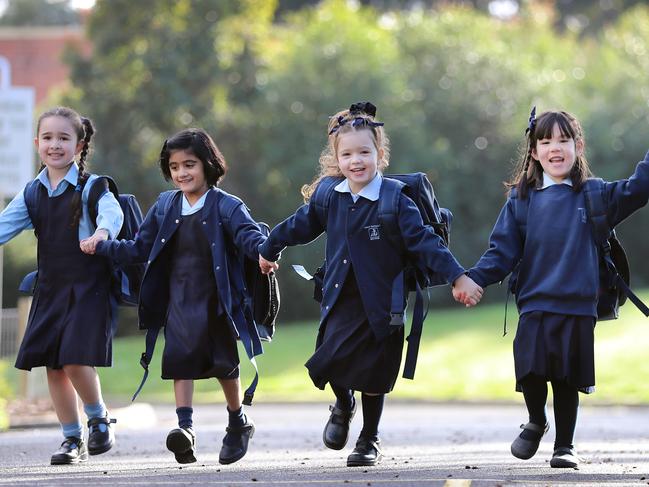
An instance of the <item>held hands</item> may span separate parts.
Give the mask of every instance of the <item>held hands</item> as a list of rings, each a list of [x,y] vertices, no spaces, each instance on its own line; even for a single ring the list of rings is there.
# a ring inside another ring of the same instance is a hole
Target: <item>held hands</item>
[[[80,242],[80,247],[83,252],[90,255],[95,254],[96,247],[98,242],[108,240],[108,231],[104,229],[97,229],[93,235],[85,239]]]
[[[259,256],[259,265],[262,273],[265,274],[270,274],[270,273],[275,271],[279,268],[279,264],[276,262],[272,262],[267,260],[260,255]]]
[[[466,307],[471,307],[478,304],[483,294],[483,288],[478,285],[469,277],[464,274],[454,281],[453,286],[452,293],[455,300],[466,305]]]

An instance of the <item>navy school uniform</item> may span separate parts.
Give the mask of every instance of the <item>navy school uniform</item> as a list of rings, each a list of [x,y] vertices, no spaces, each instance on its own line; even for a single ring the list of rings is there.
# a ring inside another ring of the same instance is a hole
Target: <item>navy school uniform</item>
[[[326,272],[324,278],[319,331],[314,354],[306,364],[314,384],[321,389],[329,382],[339,386],[370,393],[386,393],[391,391],[398,375],[403,345],[403,327],[389,327],[393,280],[405,268],[407,255],[421,268],[435,269],[452,282],[464,272],[443,242],[430,228],[425,227],[418,209],[413,201],[403,194],[399,197],[398,220],[404,248],[395,249],[385,234],[378,217],[378,200],[382,177],[378,176],[359,193],[356,203],[349,192],[340,192],[346,180],[332,193],[326,221],[321,221],[312,201],[299,208],[296,213],[274,228],[268,239],[260,248],[260,254],[270,261],[276,261],[284,247],[308,243],[327,231]]]
[[[204,196],[204,203],[198,212],[183,215],[183,194],[175,190],[168,212],[164,213],[158,209],[160,198],[146,215],[135,240],[109,241],[99,243],[96,252],[124,263],[148,262],[141,288],[138,315],[141,330],[165,326],[165,347],[162,360],[162,379],[235,378],[239,376],[236,340],[244,329],[251,343],[247,343],[257,354],[261,352],[261,344],[253,322],[248,318],[243,294],[235,291],[235,282],[241,278],[241,267],[232,251],[233,247],[258,260],[257,248],[265,238],[241,200],[219,189],[210,189]],[[234,202],[231,213],[222,215],[219,210],[219,198],[227,198]],[[193,209],[200,206],[200,200]]]
[[[87,199],[90,187],[96,176],[92,174],[86,183],[82,196],[83,214],[78,225],[71,228],[71,204],[78,178],[78,168],[75,162],[55,190],[51,190],[46,168],[37,175],[39,196],[34,221],[30,218],[22,190],[10,203],[0,217],[0,242],[4,243],[24,229],[34,228],[38,238],[38,277],[25,333],[14,365],[19,369],[30,370],[34,367],[45,366],[56,369],[66,365],[111,366],[112,360],[112,333],[116,319],[116,312],[110,296],[111,270],[107,258],[87,255],[80,250],[79,241],[91,235],[96,227],[106,229],[111,237],[120,231],[123,220],[121,208],[112,194],[108,193],[100,198],[97,222],[91,222],[87,211]]]
[[[515,203],[510,196],[501,211],[490,238],[490,247],[468,274],[483,287],[506,279],[520,260],[516,293],[516,300],[520,315],[514,346],[515,371],[518,391],[520,381],[530,374],[566,382],[584,392],[593,392],[595,383],[594,354],[594,327],[596,323],[599,271],[597,247],[587,218],[584,193],[574,191],[571,184],[551,184],[551,180],[545,176],[543,188],[530,190],[526,232],[522,236],[514,215]],[[649,152],[629,179],[607,182],[605,187],[609,224],[614,227],[635,211],[645,205],[649,197]]]

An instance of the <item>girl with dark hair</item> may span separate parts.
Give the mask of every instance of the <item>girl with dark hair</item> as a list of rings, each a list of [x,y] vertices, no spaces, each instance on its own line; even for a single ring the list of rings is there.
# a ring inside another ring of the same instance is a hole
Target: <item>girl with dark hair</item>
[[[509,274],[516,270],[515,295],[520,316],[513,347],[517,390],[523,393],[530,419],[511,446],[511,453],[518,458],[529,459],[536,453],[542,438],[549,428],[546,412],[548,381],[552,384],[556,433],[551,468],[576,467],[580,462],[573,445],[579,402],[578,392],[592,393],[595,385],[594,354],[594,329],[597,317],[599,277],[599,254],[589,218],[585,189],[591,174],[585,154],[585,142],[581,125],[575,117],[564,111],[545,111],[537,119],[533,108],[526,133],[525,150],[509,184],[510,192],[490,237],[489,248],[468,275],[484,287],[503,280]],[[649,197],[649,152],[629,179],[610,182],[601,181],[608,226],[612,229],[632,213],[646,204]],[[454,292],[455,299],[462,301],[461,293]]]
[[[87,206],[89,189],[96,176],[86,172],[86,162],[90,143],[94,130],[91,122],[68,107],[58,107],[43,113],[38,120],[35,144],[42,163],[38,176],[12,200],[0,216],[0,244],[5,243],[24,229],[34,228],[38,241],[38,275],[27,327],[14,365],[20,369],[28,370],[45,365],[50,395],[65,438],[60,449],[51,456],[51,464],[68,464],[86,461],[89,455],[97,455],[110,450],[114,444],[113,419],[109,418],[102,396],[100,382],[95,367],[112,366],[112,329],[116,320],[115,307],[111,305],[110,292],[111,272],[107,259],[84,255],[79,248],[79,240],[86,239],[95,241],[116,236],[122,226],[123,214],[119,204],[110,192],[100,198],[96,222],[91,220]],[[79,397],[88,417],[88,442],[83,440],[83,427],[78,414]]]
[[[323,441],[326,447],[337,450],[343,449],[348,441],[349,428],[357,407],[354,392],[359,390],[362,403],[363,427],[354,449],[347,459],[347,466],[373,466],[380,462],[383,456],[378,431],[386,394],[392,391],[399,373],[404,337],[403,326],[391,326],[392,285],[411,259],[421,268],[435,270],[462,291],[471,305],[477,304],[483,291],[464,274],[464,270],[438,236],[424,225],[421,214],[415,203],[402,192],[397,193],[397,217],[402,247],[393,246],[378,215],[379,200],[394,181],[381,175],[388,164],[389,144],[382,123],[375,119],[376,107],[368,102],[355,104],[331,117],[327,128],[328,142],[320,157],[320,171],[313,183],[302,188],[305,202],[296,212],[274,228],[260,250],[260,266],[263,272],[271,271],[284,247],[305,244],[327,232],[326,258],[320,323],[315,352],[306,365],[314,385],[323,390],[328,383],[337,398],[323,432]],[[335,176],[326,214],[321,214],[315,195],[327,176]]]
[[[234,463],[246,454],[248,443],[254,432],[254,424],[243,412],[236,338],[241,338],[247,350],[254,350],[253,355],[261,353],[260,339],[246,307],[249,301],[242,296],[240,256],[244,254],[258,260],[258,247],[265,238],[241,200],[216,187],[226,171],[226,162],[210,136],[203,129],[186,129],[166,140],[160,153],[160,166],[166,180],[171,180],[178,190],[162,193],[143,221],[135,240],[89,242],[81,248],[88,253],[95,252],[125,263],[148,262],[140,293],[139,320],[141,329],[165,328],[165,345],[162,357],[162,379],[173,379],[179,427],[169,432],[166,444],[179,463],[195,463],[196,435],[193,428],[192,414],[193,380],[215,378],[221,383],[226,401],[229,420],[218,461],[223,464]]]

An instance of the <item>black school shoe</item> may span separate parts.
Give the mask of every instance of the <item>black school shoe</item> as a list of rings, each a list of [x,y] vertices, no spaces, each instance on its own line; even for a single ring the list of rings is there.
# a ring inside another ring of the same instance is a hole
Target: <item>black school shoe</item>
[[[223,444],[219,456],[219,464],[231,464],[241,459],[247,452],[249,440],[252,438],[255,431],[254,423],[246,415],[244,425],[235,427],[231,426],[226,427],[226,434],[223,440]]]
[[[195,451],[195,434],[192,428],[178,428],[170,431],[167,437],[166,442],[167,449],[174,453],[177,462],[183,464],[192,463],[196,462]]]
[[[577,454],[573,448],[565,447],[557,447],[554,451],[550,464],[551,468],[577,468],[581,459],[579,458]]]
[[[74,437],[67,437],[62,443],[59,449],[51,456],[51,465],[59,465],[74,464],[87,461],[88,457],[88,453],[85,442],[82,439]]]
[[[323,432],[323,441],[326,447],[336,450],[342,450],[346,445],[348,440],[350,424],[356,411],[356,401],[354,401],[354,405],[350,411],[346,411],[338,408],[332,405],[328,406],[331,413]]]
[[[374,440],[360,437],[357,441],[354,449],[347,459],[347,467],[360,466],[373,466],[379,463],[383,456],[382,452],[379,447],[380,441],[379,439]]]
[[[115,440],[114,432],[111,425],[116,423],[116,419],[110,418],[106,417],[90,418],[87,423],[89,431],[88,442],[88,453],[91,455],[98,455],[109,451],[114,446]],[[105,431],[102,431],[100,427],[101,423],[105,425]]]
[[[522,433],[511,443],[511,451],[512,455],[518,458],[526,460],[532,458],[538,450],[541,440],[544,435],[549,429],[549,424],[547,423],[543,426],[528,422],[527,424],[519,426],[525,431],[532,432],[534,437],[533,439],[526,439],[522,437],[523,433]]]

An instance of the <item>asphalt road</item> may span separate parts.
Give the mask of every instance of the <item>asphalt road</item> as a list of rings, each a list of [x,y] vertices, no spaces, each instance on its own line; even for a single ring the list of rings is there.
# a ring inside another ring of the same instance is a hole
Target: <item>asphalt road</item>
[[[350,443],[343,451],[327,450],[321,442],[322,429],[328,416],[327,404],[257,404],[247,411],[258,427],[247,456],[231,466],[218,465],[218,454],[226,422],[225,406],[196,405],[194,417],[198,438],[198,462],[190,466],[177,465],[164,443],[167,431],[175,426],[174,406],[169,405],[152,406],[143,404],[112,411],[118,418],[116,447],[104,455],[93,457],[83,465],[50,467],[49,458],[62,439],[56,426],[31,427],[0,433],[0,485],[67,485],[148,485],[300,486],[317,487],[344,485],[406,486],[597,485],[649,485],[649,407],[581,407],[575,447],[586,461],[577,469],[551,469],[549,465],[554,435],[552,427],[533,460],[522,461],[510,456],[509,446],[525,417],[523,405],[472,405],[404,403],[386,401],[381,431],[385,459],[378,467],[347,468],[345,461],[361,428],[362,416],[360,410],[353,422]]]

